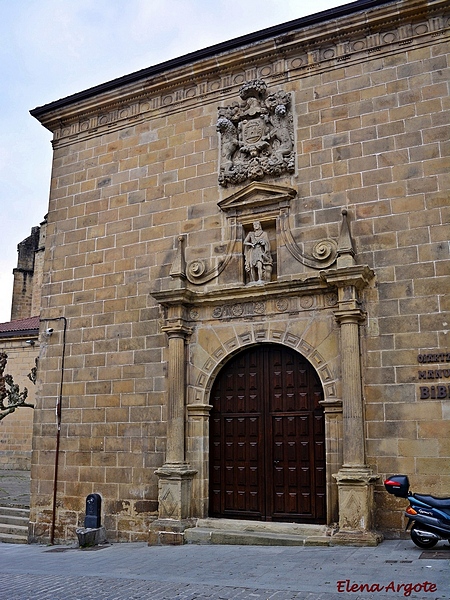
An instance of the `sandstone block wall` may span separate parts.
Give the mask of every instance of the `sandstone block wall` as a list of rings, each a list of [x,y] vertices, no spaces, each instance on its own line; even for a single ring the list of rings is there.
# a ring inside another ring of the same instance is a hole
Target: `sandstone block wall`
[[[292,201],[292,232],[308,248],[322,238],[338,239],[342,208],[348,209],[357,262],[373,268],[376,278],[362,296],[367,319],[362,328],[363,387],[367,462],[382,476],[407,472],[415,489],[429,493],[450,493],[450,381],[443,374],[450,363],[440,359],[426,368],[441,371],[439,383],[446,384],[447,394],[422,400],[420,388],[431,383],[420,378],[418,356],[449,352],[448,326],[449,246],[448,42],[443,32],[433,36],[426,15],[404,16],[409,28],[412,18],[416,32],[400,44],[402,20],[390,28],[382,24],[382,12],[372,31],[385,32],[384,42],[368,50],[354,31],[348,34],[355,50],[343,59],[327,60],[325,41],[312,53],[308,68],[300,68],[301,60],[287,45],[285,57],[268,52],[269,43],[236,51],[224,58],[221,75],[200,63],[193,82],[177,71],[163,88],[149,88],[148,98],[124,105],[133,88],[116,90],[122,103],[108,109],[100,96],[94,128],[80,100],[78,117],[54,127],[55,146],[42,295],[42,318],[67,318],[56,538],[70,538],[84,517],[85,496],[95,491],[103,496],[105,525],[111,540],[146,540],[148,524],[157,516],[157,479],[154,473],[165,457],[167,340],[159,325],[163,313],[150,293],[171,285],[170,273],[180,234],[186,235],[186,259],[220,260],[229,232],[217,204],[236,190],[218,187],[217,108],[236,100],[241,82],[262,77],[269,87],[293,93],[297,162],[295,174],[271,179],[267,182],[296,188],[298,196]],[[62,324],[56,323],[54,336],[42,341],[39,410],[35,412],[32,487],[33,540],[48,537],[54,469],[55,429],[54,408],[59,389],[62,355]],[[377,527],[395,536],[402,528],[400,504],[385,494],[380,483],[376,489]],[[191,419],[189,452],[208,452],[195,447],[195,437],[206,425]],[[315,318],[338,330],[329,313],[315,311]],[[252,317],[254,327],[267,325],[267,317]],[[196,336],[202,336],[201,324],[192,323]],[[214,289],[221,281],[212,281],[204,289]],[[333,374],[339,390],[339,366]],[[336,344],[334,333],[328,343]]]
[[[26,407],[18,409],[0,421],[0,469],[17,470],[30,470],[31,466],[32,437],[33,425],[33,409]],[[34,365],[38,350],[34,347],[26,345],[23,340],[17,341],[12,340],[6,341],[0,340],[0,352],[6,352],[8,359],[5,374],[12,374],[15,383],[19,385],[21,392],[25,386],[28,390],[27,402],[34,403],[35,399],[35,386],[27,377]]]

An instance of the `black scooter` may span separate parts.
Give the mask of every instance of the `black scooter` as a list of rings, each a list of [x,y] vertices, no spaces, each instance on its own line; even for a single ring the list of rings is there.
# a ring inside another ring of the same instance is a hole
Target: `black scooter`
[[[431,495],[413,494],[410,490],[408,477],[404,475],[395,475],[387,479],[384,483],[387,492],[401,498],[407,498],[410,503],[404,514],[408,519],[406,531],[412,523],[411,532],[411,540],[419,547],[425,549],[434,547],[440,539],[450,541],[450,498],[438,498]]]

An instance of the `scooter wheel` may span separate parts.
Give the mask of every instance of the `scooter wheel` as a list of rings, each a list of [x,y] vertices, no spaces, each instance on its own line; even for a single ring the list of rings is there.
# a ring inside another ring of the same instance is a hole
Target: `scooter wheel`
[[[437,544],[438,540],[432,537],[427,537],[427,536],[417,532],[414,526],[411,529],[411,538],[415,545],[423,549],[428,549],[433,547]]]

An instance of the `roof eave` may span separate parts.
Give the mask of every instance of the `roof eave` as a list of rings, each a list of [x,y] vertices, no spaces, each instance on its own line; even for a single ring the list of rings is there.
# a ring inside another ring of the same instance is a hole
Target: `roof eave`
[[[275,37],[327,21],[344,17],[349,15],[395,2],[397,0],[357,0],[357,1],[304,17],[229,40],[158,64],[107,82],[31,110],[30,114],[39,121],[48,113],[62,109],[76,103],[85,101],[98,95],[107,93],[120,87],[134,84],[139,81],[160,75],[167,71],[181,68],[193,63],[208,59],[216,55],[228,52]]]

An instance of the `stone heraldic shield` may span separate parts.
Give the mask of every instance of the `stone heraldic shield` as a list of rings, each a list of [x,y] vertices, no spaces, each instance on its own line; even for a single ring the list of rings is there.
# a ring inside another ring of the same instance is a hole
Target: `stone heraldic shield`
[[[295,172],[294,133],[291,106],[291,94],[280,90],[268,95],[267,86],[263,80],[258,79],[245,83],[240,89],[239,94],[242,102],[237,101],[226,107],[220,107],[217,130],[220,134],[220,164],[218,181],[221,186],[226,187],[230,184],[237,184],[249,180],[261,180],[267,176],[275,176]]]

